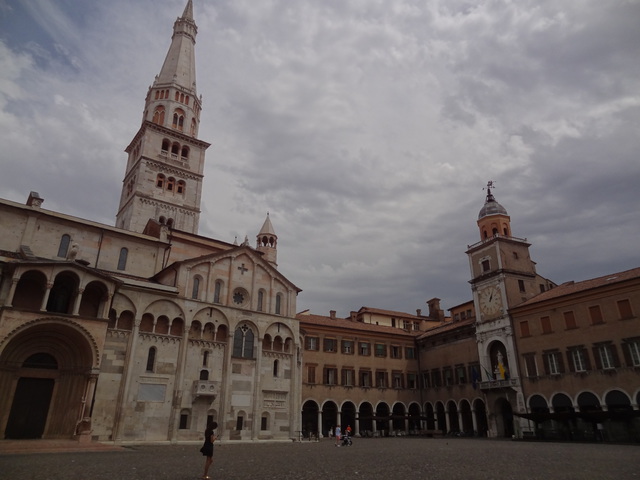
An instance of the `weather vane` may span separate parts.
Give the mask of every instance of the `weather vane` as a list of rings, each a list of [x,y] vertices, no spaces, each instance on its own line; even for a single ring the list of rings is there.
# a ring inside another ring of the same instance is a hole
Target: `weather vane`
[[[490,189],[495,187],[496,182],[492,180],[489,180],[487,183],[486,189],[490,192]],[[485,188],[482,189],[485,190]]]

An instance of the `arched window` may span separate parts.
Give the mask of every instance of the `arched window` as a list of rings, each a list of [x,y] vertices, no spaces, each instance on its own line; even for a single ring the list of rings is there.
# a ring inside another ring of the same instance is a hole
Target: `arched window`
[[[162,153],[166,154],[169,150],[171,145],[170,141],[167,139],[163,139],[162,144],[162,148],[161,146]]]
[[[61,238],[59,246],[59,248],[57,256],[62,258],[66,258],[67,256],[68,251],[70,243],[70,236],[66,234],[64,234]]]
[[[221,293],[222,287],[222,283],[219,279],[215,282],[214,293],[214,303],[220,303]]]
[[[154,111],[154,113],[152,121],[153,123],[162,125],[164,123],[165,115],[165,110],[163,106],[158,106]]]
[[[273,361],[273,375],[274,377],[278,377],[279,363],[277,359]]]
[[[188,159],[189,155],[189,147],[187,146],[183,146],[181,150],[181,157],[184,159]]]
[[[171,177],[170,177],[167,182],[167,190],[169,191],[173,191],[175,186],[175,178]]]
[[[194,119],[192,119],[191,123],[191,127],[190,132],[192,136],[195,136],[196,134],[196,120]]]
[[[175,101],[179,101],[180,97],[180,94],[177,90],[175,93]]]
[[[176,142],[177,143],[173,143],[171,148],[171,152],[173,156],[177,157],[180,151],[180,145]]]
[[[164,216],[160,216],[159,218],[159,222],[161,225],[165,225],[166,223],[166,218]]]
[[[174,219],[170,218],[169,218],[166,223],[168,227],[172,228],[174,224]]]
[[[264,298],[264,291],[262,290],[261,289],[258,293],[258,299],[257,310],[260,311],[265,311],[263,310]]]
[[[180,102],[183,103],[184,103],[184,95],[182,92],[180,95]]]
[[[161,90],[156,90],[155,93],[155,100],[158,100],[159,99],[160,91]]]
[[[148,353],[146,368],[147,373],[148,372],[153,372],[155,367],[156,349],[156,347],[150,347]]]
[[[178,194],[184,194],[186,186],[185,182],[182,180],[181,180],[177,182],[177,188],[176,190]]]
[[[200,279],[201,278],[197,276],[193,278],[192,298],[194,299],[198,299],[199,295]]]
[[[200,371],[200,374],[199,379],[202,381],[208,381],[209,379],[209,374],[208,370],[204,369]]]
[[[191,98],[187,95],[185,98],[185,101],[186,105],[189,105],[190,99]]]
[[[240,358],[253,358],[254,335],[252,330],[245,324],[236,329],[234,335],[234,339],[233,356]]]
[[[209,351],[204,351],[203,354],[203,361],[202,366],[205,367],[207,366],[209,355]]]
[[[275,309],[275,314],[281,314],[282,294],[278,293],[276,296]]]
[[[164,188],[165,181],[166,177],[162,174],[158,174],[157,176],[156,183],[156,187],[160,188]]]
[[[125,270],[126,268],[127,259],[128,255],[128,249],[123,247],[122,249],[121,247],[118,263],[117,269],[120,270]]]
[[[183,130],[184,120],[184,111],[180,109],[178,109],[174,111],[172,127],[177,129],[181,131]]]

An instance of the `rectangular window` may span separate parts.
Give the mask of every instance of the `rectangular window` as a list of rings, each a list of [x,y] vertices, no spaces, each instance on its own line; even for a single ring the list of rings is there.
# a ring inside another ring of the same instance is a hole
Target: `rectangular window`
[[[326,338],[324,339],[323,348],[324,352],[335,352],[337,351],[336,346],[337,342],[336,339],[332,338]]]
[[[590,306],[589,311],[592,325],[600,324],[604,323],[604,321],[600,307],[601,306]]]
[[[343,369],[342,372],[342,385],[345,386],[354,386],[354,382],[355,374],[354,370],[349,368],[350,369]]]
[[[360,370],[360,386],[363,387],[371,387],[371,372],[368,370]]]
[[[322,382],[326,385],[337,385],[337,368],[333,367],[325,367],[324,370],[324,382]]]
[[[419,322],[414,322],[413,325],[413,330],[415,331],[419,331],[420,327],[420,326]]]
[[[541,326],[542,333],[545,334],[552,333],[551,322],[551,321],[549,316],[545,316],[540,318]]]
[[[316,366],[314,365],[311,365],[307,366],[307,383],[311,384],[315,384],[316,382]]]
[[[523,280],[518,280],[519,291],[524,293],[525,291],[526,293],[525,284]]]
[[[318,338],[316,337],[306,337],[305,347],[307,351],[308,350],[317,351],[318,349]]]
[[[538,375],[537,367],[535,358],[535,354],[532,353],[528,354],[523,355],[526,371],[527,377],[537,377]]]
[[[392,345],[391,348],[391,358],[398,359],[402,358],[402,350],[400,346],[396,346]]]
[[[628,299],[624,299],[617,302],[618,309],[619,313],[619,318],[622,319],[629,319],[633,318],[633,313],[631,307],[630,301]]]
[[[627,364],[636,367],[640,367],[640,339],[629,339],[631,340],[626,340],[626,344],[627,350],[628,355]]]
[[[577,328],[577,325],[574,313],[573,311],[568,311],[563,313],[565,324],[567,330]]]
[[[416,389],[417,387],[417,375],[414,373],[408,373],[407,376],[407,388],[412,389]]]
[[[452,369],[449,367],[443,369],[443,373],[444,383],[447,387],[453,384],[453,376]]]
[[[456,376],[457,384],[461,385],[467,383],[466,370],[464,366],[462,365],[457,365],[456,368]]]
[[[398,389],[402,389],[403,387],[403,374],[400,372],[393,372],[393,388]]]
[[[354,342],[350,340],[343,340],[342,343],[342,353],[345,354],[353,354],[354,352]]]
[[[267,417],[261,417],[261,429],[262,431],[266,431],[268,429],[267,424],[268,424],[268,420]]]
[[[587,369],[585,354],[585,350],[582,348],[571,348],[570,351],[570,359],[572,367],[574,372],[585,372]]]
[[[612,346],[608,344],[598,346],[598,352],[600,361],[600,365],[602,369],[611,369],[615,368],[615,365],[612,350]]]
[[[386,345],[384,344],[375,343],[375,356],[378,357],[386,357]]]
[[[237,431],[241,431],[243,428],[243,418],[242,416],[238,416],[237,418],[236,425],[236,429]]]
[[[482,260],[481,264],[483,273],[484,272],[486,272],[490,270],[490,262],[487,258],[486,260]]]
[[[408,359],[415,359],[416,357],[415,352],[415,348],[413,347],[405,347],[405,358]]]
[[[410,322],[407,320],[403,320],[403,329],[405,330],[409,330],[411,326],[411,322]]]
[[[564,373],[563,368],[562,361],[562,357],[560,356],[560,352],[555,351],[553,352],[545,352],[543,356],[544,358],[544,366],[545,374],[550,375],[558,375]]]
[[[530,336],[530,332],[529,325],[528,321],[525,320],[520,322],[520,331],[521,337],[528,337]]]
[[[379,388],[387,388],[387,372],[385,371],[377,371],[376,374],[376,386]]]
[[[370,354],[370,343],[366,342],[360,342],[359,345],[359,354],[362,356],[369,356]]]

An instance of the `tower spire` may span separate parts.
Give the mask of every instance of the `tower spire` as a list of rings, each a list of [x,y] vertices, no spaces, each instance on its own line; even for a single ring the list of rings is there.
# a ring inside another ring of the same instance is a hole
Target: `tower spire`
[[[174,23],[170,46],[161,69],[147,93],[142,124],[138,132],[126,150],[129,155],[116,222],[117,227],[141,233],[147,231],[147,224],[152,220],[175,229],[192,233],[198,233],[205,151],[210,144],[197,139],[200,119],[201,101],[196,92],[195,45],[197,29],[193,16],[193,0],[187,0],[182,16],[177,18]]]

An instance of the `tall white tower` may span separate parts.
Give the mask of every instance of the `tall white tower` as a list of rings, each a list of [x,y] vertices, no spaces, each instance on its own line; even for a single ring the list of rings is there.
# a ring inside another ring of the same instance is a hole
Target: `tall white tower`
[[[183,13],[174,23],[172,40],[162,68],[147,93],[141,127],[127,148],[128,158],[119,208],[116,217],[116,227],[142,233],[150,219],[175,229],[194,234],[198,232],[205,153],[210,144],[197,138],[201,111],[201,98],[197,97],[195,66],[195,41],[197,27],[194,21],[192,0],[188,0]]]

